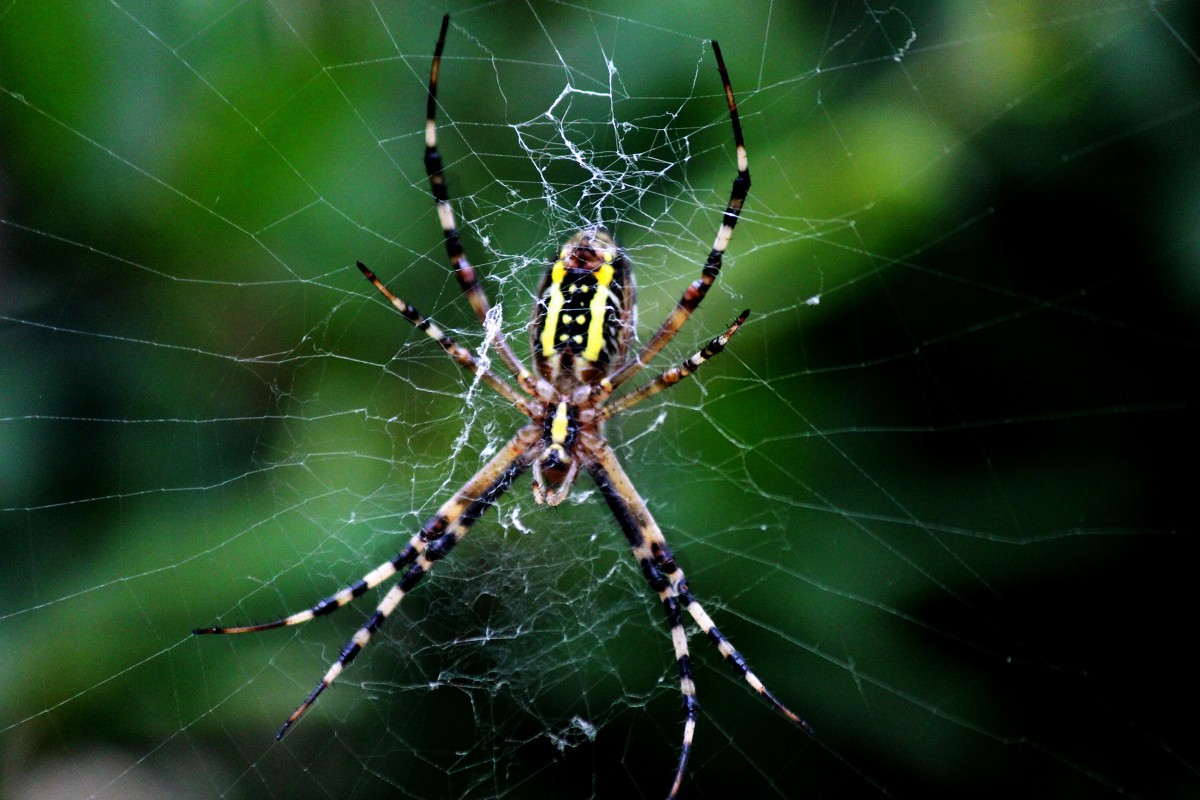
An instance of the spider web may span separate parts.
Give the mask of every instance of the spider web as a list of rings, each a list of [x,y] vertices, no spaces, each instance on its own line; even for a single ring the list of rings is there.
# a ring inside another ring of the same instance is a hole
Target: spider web
[[[537,508],[524,479],[399,609],[382,633],[281,744],[271,734],[321,676],[378,597],[299,628],[238,637],[190,637],[193,626],[261,621],[308,606],[384,560],[516,430],[521,418],[385,305],[352,265],[358,259],[465,344],[493,355],[449,272],[420,157],[429,62],[441,13],[453,13],[439,89],[440,144],[465,244],[498,311],[493,320],[523,356],[531,295],[548,257],[576,228],[600,222],[614,230],[635,263],[643,338],[700,270],[736,169],[727,112],[707,39],[719,37],[739,102],[755,183],[717,288],[658,361],[662,369],[693,353],[747,306],[754,312],[727,352],[695,377],[613,421],[608,433],[709,611],[775,693],[816,727],[811,740],[759,701],[699,635],[691,643],[702,714],[683,792],[687,797],[926,796],[1185,797],[1200,785],[1193,719],[1197,694],[1183,655],[1193,553],[1196,329],[1200,29],[1186,3],[792,4],[598,4],[156,3],[81,1],[0,6],[0,310],[6,346],[0,365],[0,571],[0,795],[14,798],[253,797],[663,797],[682,735],[677,676],[662,614],[590,481],[559,509]]]

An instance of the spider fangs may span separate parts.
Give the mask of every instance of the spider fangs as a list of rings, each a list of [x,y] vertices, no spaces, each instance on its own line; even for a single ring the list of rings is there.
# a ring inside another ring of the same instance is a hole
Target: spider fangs
[[[691,283],[652,337],[632,356],[629,351],[636,321],[634,282],[627,257],[608,232],[598,227],[577,232],[559,251],[541,279],[529,326],[533,372],[518,358],[502,333],[495,338],[494,348],[517,387],[394,294],[361,262],[357,266],[404,318],[438,343],[452,358],[510,402],[529,421],[417,531],[394,557],[307,609],[259,625],[200,628],[195,634],[246,633],[300,624],[335,611],[396,575],[400,575],[315,687],[277,731],[279,739],[352,662],[404,598],[527,469],[533,472],[533,491],[536,502],[556,506],[566,498],[581,469],[591,476],[630,546],[651,589],[658,595],[667,617],[686,714],[681,751],[668,798],[677,796],[692,746],[699,710],[683,618],[685,612],[747,684],[779,713],[811,735],[811,727],[770,692],[697,601],[662,532],[604,437],[604,421],[686,378],[721,350],[749,316],[747,311],[697,353],[638,388],[612,399],[613,393],[648,364],[686,322],[716,280],[750,185],[749,167],[735,100],[719,46],[711,42],[728,107],[736,148],[737,174],[714,242],[698,278]],[[444,17],[429,77],[424,159],[451,269],[480,321],[485,321],[491,305],[461,244],[437,146],[436,109],[437,78],[449,20]]]

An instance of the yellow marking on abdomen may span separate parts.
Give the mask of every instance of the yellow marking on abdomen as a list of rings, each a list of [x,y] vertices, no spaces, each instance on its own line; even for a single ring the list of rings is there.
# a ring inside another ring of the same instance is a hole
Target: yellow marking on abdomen
[[[597,284],[596,292],[589,304],[590,317],[587,335],[587,344],[582,355],[584,359],[593,362],[597,361],[605,344],[604,327],[607,309],[607,301],[610,293],[608,287],[614,277],[614,270],[611,264],[606,262],[595,272]]]
[[[544,358],[553,357],[556,333],[565,299],[562,290],[562,283],[565,276],[565,265],[561,258],[555,264],[551,272],[551,284],[549,288],[550,297],[545,315],[543,319],[543,327],[540,338]]]

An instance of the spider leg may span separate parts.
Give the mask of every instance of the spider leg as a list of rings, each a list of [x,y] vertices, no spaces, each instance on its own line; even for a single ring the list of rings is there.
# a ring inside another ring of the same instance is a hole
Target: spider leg
[[[614,389],[638,372],[663,348],[685,323],[702,301],[720,273],[724,256],[751,185],[747,154],[735,100],[726,67],[717,42],[713,40],[712,44],[728,105],[736,148],[737,174],[732,185],[730,198],[723,214],[722,222],[699,278],[691,283],[667,318],[635,358],[630,360],[609,379]]]
[[[525,399],[481,361],[468,349],[457,343],[428,318],[424,316],[414,307],[406,303],[390,291],[368,267],[358,261],[357,266],[364,275],[392,304],[404,318],[433,339],[466,370],[477,376],[509,401],[521,412],[532,417],[532,413]]]
[[[620,413],[688,377],[707,361],[722,352],[730,338],[737,332],[748,317],[750,311],[745,309],[724,333],[710,341],[702,350],[687,359],[680,364],[665,371],[652,381],[600,409],[599,414],[602,419],[608,419]]]
[[[808,723],[781,703],[749,668],[745,659],[716,627],[711,619],[691,594],[686,577],[676,562],[659,527],[608,445],[600,444],[590,449],[588,469],[627,539],[651,588],[659,594],[670,625],[686,713],[681,756],[668,800],[676,797],[691,749],[698,715],[698,705],[681,611],[685,609],[713,642],[729,664],[761,696],[786,718],[812,735],[813,731]]]
[[[218,634],[236,634],[256,632],[301,624],[314,618],[332,613],[394,575],[401,568],[412,563],[425,548],[428,542],[437,538],[439,527],[444,528],[445,519],[439,514],[429,520],[397,555],[377,567],[357,581],[318,602],[308,609],[269,622],[251,625],[201,628],[192,630],[193,635]]]
[[[443,19],[433,59],[429,78],[424,162],[443,235],[448,258],[463,291],[481,322],[485,322],[490,308],[490,303],[474,269],[466,256],[461,242],[449,196],[441,155],[437,148],[436,103],[437,85],[441,59],[450,17],[446,14]],[[494,342],[501,358],[526,392],[533,394],[534,381],[531,373],[515,354],[502,332],[497,331]]]
[[[394,557],[384,562],[358,580],[335,593],[319,601],[308,609],[267,622],[252,625],[199,628],[193,630],[193,635],[251,633],[302,624],[314,618],[331,614],[395,575],[400,569],[413,563],[431,544],[444,536],[448,527],[461,516],[468,497],[486,495],[490,485],[503,470],[497,471],[493,461],[482,469],[449,501],[442,506],[436,514],[425,522],[420,529]]]
[[[514,438],[429,519],[396,557],[381,565],[353,584],[326,598],[307,610],[261,625],[226,628],[196,629],[195,634],[250,632],[298,624],[319,616],[331,613],[393,575],[404,565],[408,568],[342,650],[337,659],[310,694],[282,725],[275,736],[279,740],[288,730],[368,644],[372,636],[400,603],[404,595],[417,585],[436,562],[447,555],[477,521],[529,466],[531,453],[540,441],[541,429],[531,425],[521,429]]]

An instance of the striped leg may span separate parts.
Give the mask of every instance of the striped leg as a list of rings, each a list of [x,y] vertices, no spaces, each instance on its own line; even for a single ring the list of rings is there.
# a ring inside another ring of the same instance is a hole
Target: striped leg
[[[754,673],[750,669],[741,653],[735,649],[726,637],[721,633],[707,613],[690,592],[686,579],[680,571],[676,586],[680,596],[686,604],[686,609],[704,633],[708,635],[729,664],[757,693],[763,697],[780,713],[789,720],[800,727],[812,737],[816,732],[808,722],[793,712],[774,696]]]
[[[722,352],[729,340],[737,332],[748,317],[750,311],[745,309],[723,334],[713,339],[700,351],[678,365],[663,372],[653,381],[603,407],[599,412],[602,419],[608,419],[620,413],[688,377],[707,361]]]
[[[529,466],[531,452],[540,440],[541,430],[534,426],[526,426],[425,523],[397,556],[374,569],[358,581],[319,602],[309,609],[260,625],[195,629],[194,634],[246,633],[299,624],[337,610],[407,566],[402,578],[386,593],[374,612],[358,630],[314,689],[278,730],[276,738],[280,740],[287,731],[366,646],[375,632],[399,604],[405,594],[417,585],[435,562],[446,556],[478,520]]]
[[[651,589],[658,593],[667,617],[680,678],[680,687],[685,709],[685,723],[680,757],[668,798],[675,798],[680,787],[692,746],[699,709],[691,667],[686,631],[682,619],[680,601],[671,574],[678,571],[652,518],[620,467],[610,449],[605,445],[589,469],[601,492],[628,540]],[[656,542],[653,536],[645,536],[651,529],[658,534]]]
[[[524,398],[485,365],[468,349],[460,345],[447,335],[431,320],[425,317],[414,307],[406,303],[390,291],[368,267],[358,261],[357,266],[367,279],[387,298],[403,317],[434,340],[465,369],[478,377],[511,402],[519,410],[528,416],[532,414]]]
[[[645,366],[679,330],[702,301],[720,273],[724,256],[751,185],[747,155],[736,104],[728,73],[717,42],[713,40],[712,44],[728,105],[735,140],[738,171],[732,185],[730,198],[723,215],[722,222],[700,277],[690,284],[668,317],[634,359],[627,362],[610,380],[613,387],[618,387]]]
[[[448,258],[463,291],[481,322],[485,322],[491,306],[473,268],[466,256],[460,238],[445,179],[442,158],[437,148],[436,103],[437,85],[441,59],[449,23],[448,13],[443,19],[431,67],[428,91],[424,162],[443,235]],[[530,372],[515,354],[502,332],[497,331],[494,341],[500,356],[525,391],[533,393],[534,382]]]
[[[685,628],[682,623],[681,604],[713,642],[729,664],[761,696],[785,717],[811,735],[813,731],[809,724],[781,703],[749,668],[744,658],[714,625],[712,620],[691,594],[686,577],[677,564],[662,533],[610,448],[605,444],[593,451],[589,470],[631,546],[649,584],[659,595],[667,615],[679,670],[686,715],[681,756],[668,799],[676,797],[693,741],[698,709]]]
[[[269,622],[243,626],[197,628],[192,631],[194,635],[217,634],[238,634],[262,631],[301,624],[317,617],[330,614],[337,610],[394,575],[399,569],[414,562],[430,541],[436,539],[439,534],[433,532],[434,524],[439,521],[440,514],[429,520],[395,557],[380,565],[357,581],[320,601],[308,609]]]

